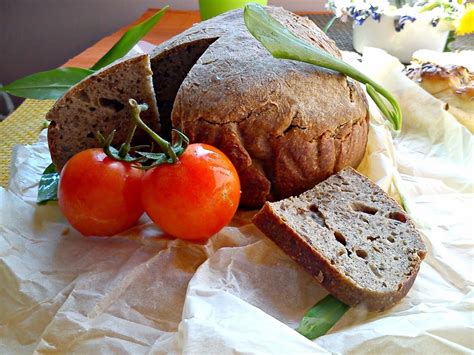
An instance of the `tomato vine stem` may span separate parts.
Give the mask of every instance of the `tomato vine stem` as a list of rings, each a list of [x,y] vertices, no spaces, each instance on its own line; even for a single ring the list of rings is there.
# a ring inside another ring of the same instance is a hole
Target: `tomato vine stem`
[[[147,132],[150,137],[159,145],[162,150],[172,161],[174,163],[178,161],[178,156],[172,148],[172,144],[161,137],[157,134],[147,125],[143,121],[140,117],[140,113],[148,109],[148,106],[145,104],[138,104],[137,101],[131,98],[129,100],[129,104],[131,107],[132,114],[132,118],[137,126],[138,126],[146,132]]]

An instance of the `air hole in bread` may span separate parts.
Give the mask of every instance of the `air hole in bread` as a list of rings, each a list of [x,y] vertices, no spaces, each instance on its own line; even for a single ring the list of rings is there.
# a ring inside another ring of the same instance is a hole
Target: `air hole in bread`
[[[371,271],[375,276],[380,278],[381,276],[382,278],[382,275],[378,269],[374,264],[369,264],[369,267]]]
[[[387,239],[389,242],[394,243],[395,242],[395,238],[393,236],[389,236]]]
[[[396,211],[392,212],[391,211],[388,215],[388,218],[399,221],[399,222],[406,223],[407,219],[407,218],[403,213]]]
[[[393,258],[395,261],[399,260],[399,257],[398,256],[394,256]]]
[[[376,236],[377,237],[372,236],[369,236],[368,235],[367,240],[372,242],[378,239],[380,238]]]
[[[80,90],[77,95],[78,99],[84,102],[89,103],[91,102],[89,95],[84,91],[86,90]]]
[[[103,107],[111,109],[117,112],[121,111],[125,107],[120,101],[113,99],[104,98],[100,98],[99,101],[99,105]]]
[[[89,132],[86,137],[89,138],[94,138],[94,136],[93,132]]]
[[[367,258],[368,254],[365,250],[361,249],[356,249],[355,252],[358,257],[365,259]]]
[[[356,212],[360,212],[371,215],[375,215],[378,211],[378,209],[368,205],[362,202],[352,202],[350,205],[351,209]]]
[[[372,246],[372,249],[379,253],[381,253],[384,251],[382,249],[375,246]]]
[[[347,242],[346,239],[342,233],[338,231],[334,231],[334,235],[336,240],[341,244],[345,246],[346,246]]]
[[[325,218],[316,205],[313,204],[309,206],[309,210],[311,211],[310,216],[313,220],[321,226],[325,228],[328,228],[325,222]]]
[[[404,285],[400,283],[399,285],[398,283],[398,286],[397,291],[401,290],[403,286]]]

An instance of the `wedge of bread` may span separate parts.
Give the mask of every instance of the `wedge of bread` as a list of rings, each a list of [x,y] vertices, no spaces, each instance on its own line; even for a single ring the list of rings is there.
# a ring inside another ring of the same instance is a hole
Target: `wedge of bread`
[[[407,294],[415,279],[426,252],[421,236],[410,219],[398,204],[376,185],[351,168],[347,168],[327,179],[299,196],[272,203],[267,202],[254,218],[253,223],[299,264],[312,274],[320,284],[341,301],[352,306],[363,304],[370,310],[380,311],[392,306]]]
[[[52,160],[59,171],[74,154],[86,149],[100,146],[93,133],[99,131],[105,136],[116,130],[113,145],[119,145],[125,141],[131,125],[130,112],[128,101],[131,97],[141,103],[146,103],[150,108],[140,115],[146,123],[155,130],[159,130],[159,119],[152,79],[149,56],[145,54],[119,60],[86,78],[72,88],[61,98],[57,101],[46,117],[51,122],[48,129],[48,142]],[[148,141],[146,133],[137,129],[136,142]]]

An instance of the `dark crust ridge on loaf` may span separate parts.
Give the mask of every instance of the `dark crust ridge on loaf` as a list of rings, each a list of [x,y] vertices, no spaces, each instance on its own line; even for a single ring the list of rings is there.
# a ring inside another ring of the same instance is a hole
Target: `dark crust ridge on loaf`
[[[347,166],[357,167],[364,155],[368,132],[368,111],[366,97],[358,84],[340,74],[300,62],[274,59],[248,32],[244,24],[241,10],[236,10],[196,25],[182,34],[159,46],[152,55],[152,63],[175,47],[183,48],[184,43],[197,43],[211,39],[208,47],[190,69],[178,89],[171,114],[172,125],[189,136],[192,142],[202,142],[216,146],[229,156],[239,173],[242,188],[241,205],[247,207],[259,207],[267,200],[279,199],[300,193]],[[281,8],[266,7],[271,14],[298,36],[336,57],[340,57],[340,53],[334,43],[311,20],[296,15]],[[160,85],[157,81],[155,85],[158,91]]]
[[[407,294],[417,275],[421,263],[426,253],[426,248],[419,233],[412,222],[399,205],[376,185],[352,169],[346,168],[299,196],[272,203],[267,203],[254,217],[253,222],[265,235],[271,239],[294,260],[312,274],[319,283],[342,302],[352,306],[362,304],[372,311],[381,311],[392,306]]]
[[[159,131],[160,127],[158,113],[153,88],[149,56],[144,54],[119,60],[89,76],[73,87],[61,98],[56,102],[51,110],[47,113],[46,118],[51,121],[48,130],[48,142],[52,160],[58,170],[62,169],[65,164],[74,154],[86,149],[100,146],[93,133],[99,131],[105,136],[116,130],[112,144],[116,146],[124,142],[131,126],[130,111],[128,103],[129,98],[134,98],[140,103],[146,103],[149,109],[141,114],[141,118],[153,129]],[[145,143],[149,141],[145,132],[137,129],[135,142]]]

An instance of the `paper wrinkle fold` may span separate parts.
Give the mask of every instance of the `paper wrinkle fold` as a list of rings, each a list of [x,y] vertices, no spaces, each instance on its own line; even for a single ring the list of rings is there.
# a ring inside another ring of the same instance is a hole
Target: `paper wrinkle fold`
[[[294,331],[306,310],[327,294],[308,274],[281,251],[249,222],[253,212],[239,212],[230,225],[203,244],[194,244],[165,237],[144,215],[139,225],[115,238],[83,238],[66,223],[56,204],[39,207],[35,204],[39,175],[50,162],[45,131],[32,146],[15,146],[8,189],[0,189],[0,353],[60,353],[137,354],[334,353],[363,354],[436,353],[465,354],[473,352],[473,212],[474,202],[473,179],[473,136],[452,117],[437,101],[405,77],[397,60],[380,50],[367,49],[361,62],[352,62],[395,94],[403,109],[404,123],[402,133],[393,137],[375,106],[370,102],[371,120],[367,152],[359,169],[397,199],[403,198],[425,238],[429,251],[413,287],[406,297],[392,309],[381,313],[369,313],[360,307],[350,309],[328,334],[312,342]]]

